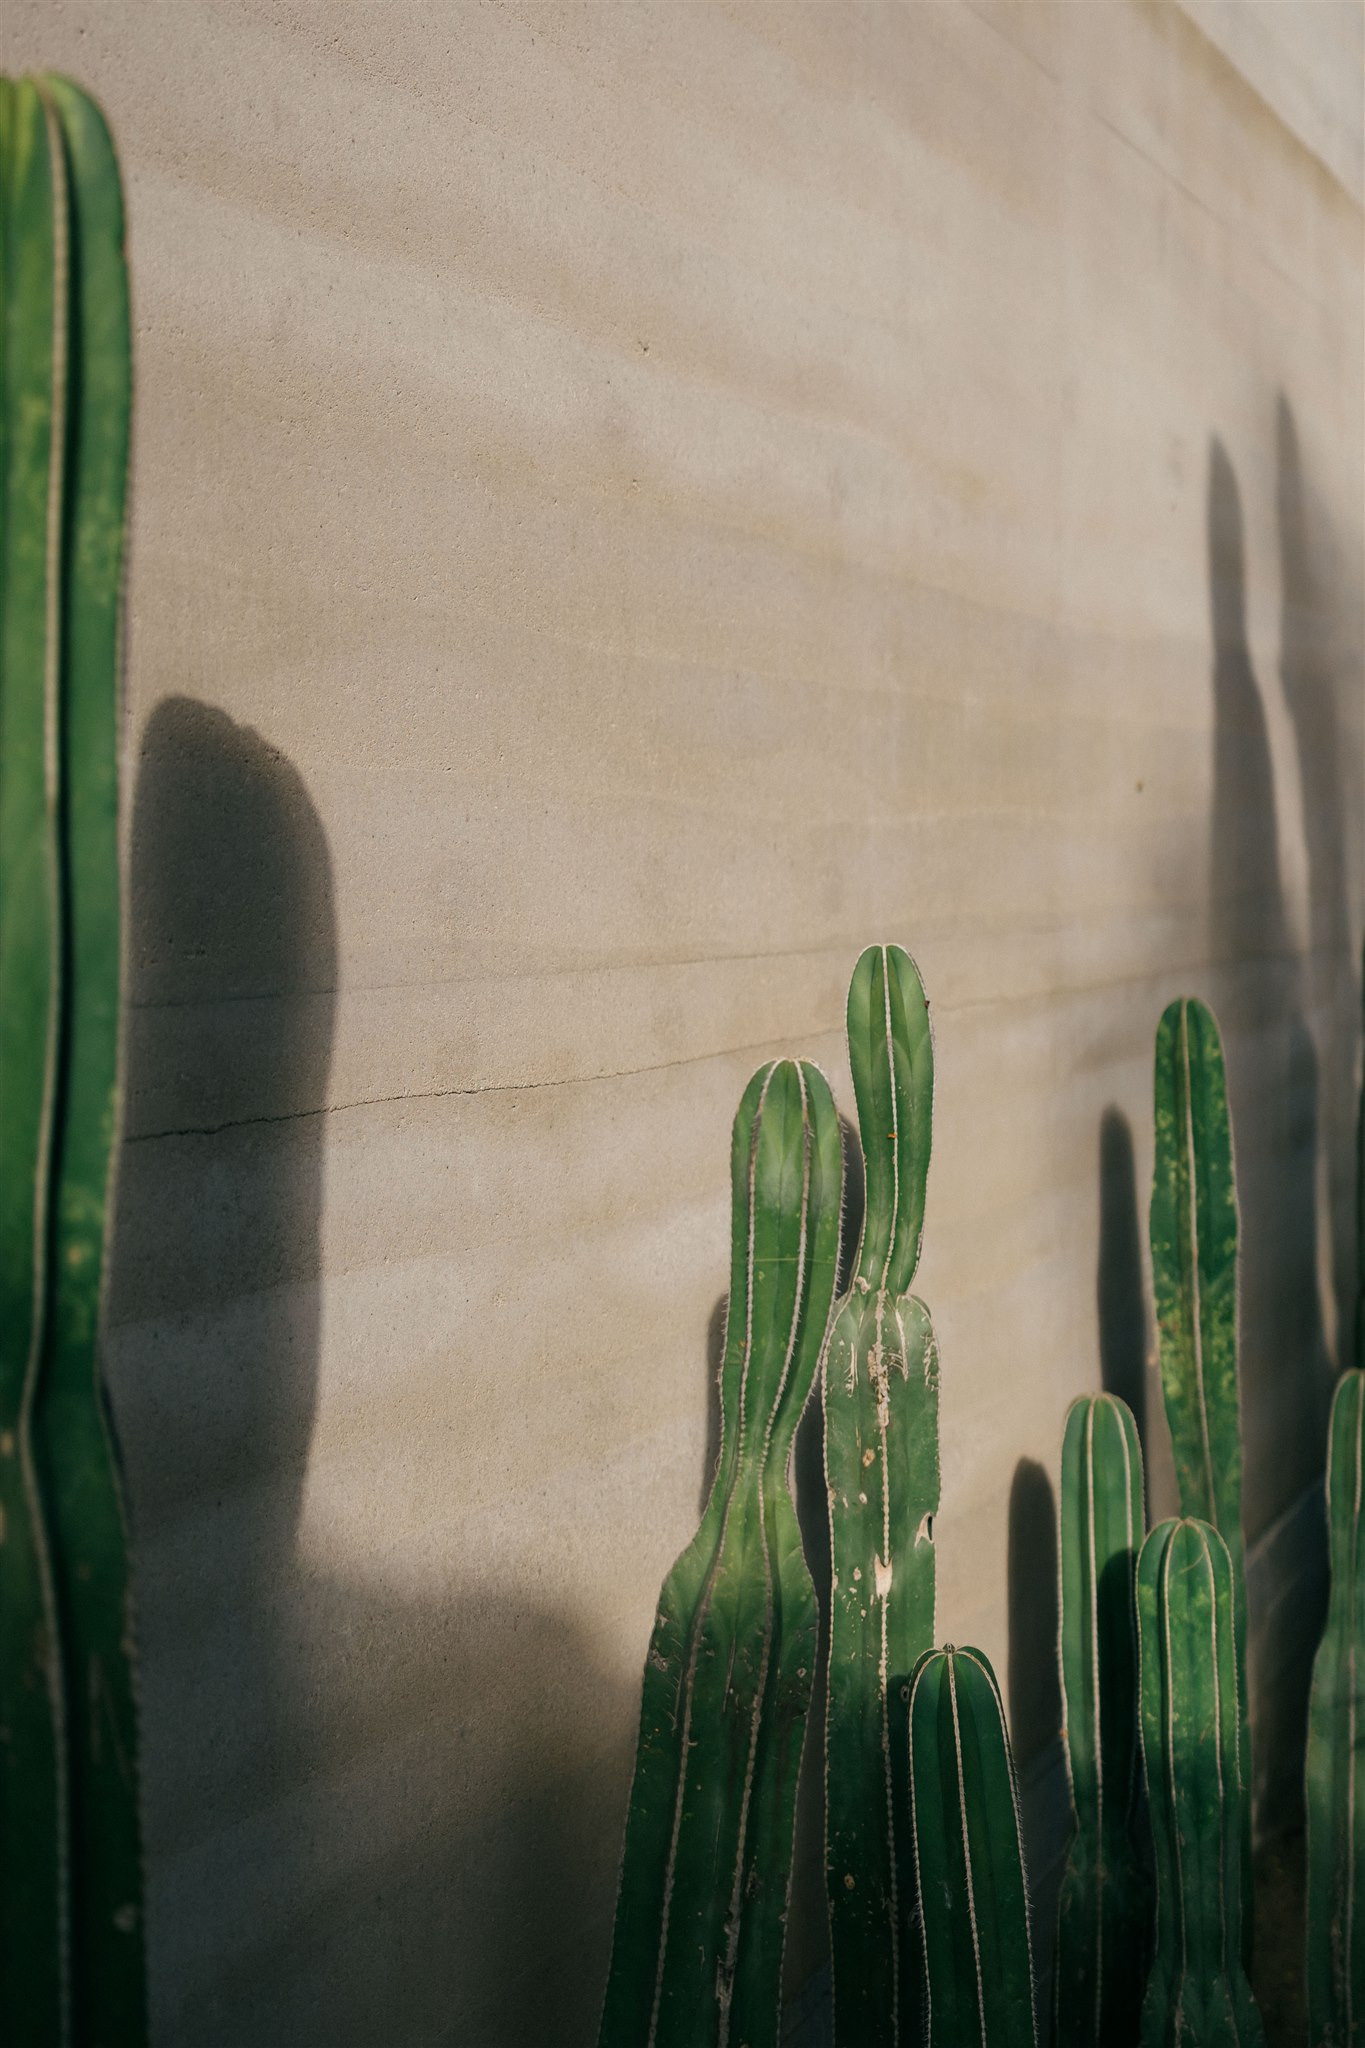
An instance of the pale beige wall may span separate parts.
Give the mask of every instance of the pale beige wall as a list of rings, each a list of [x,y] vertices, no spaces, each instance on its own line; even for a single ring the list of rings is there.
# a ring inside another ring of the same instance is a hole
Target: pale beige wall
[[[1213,8],[1024,5],[487,7],[6,0],[5,63],[69,68],[104,99],[126,166],[139,351],[130,644],[132,1014],[110,1355],[137,1525],[154,1993],[162,2043],[497,2048],[590,2041],[606,1951],[640,1662],[659,1578],[692,1529],[706,1469],[708,1326],[725,1283],[727,1126],[747,1073],[775,1050],[813,1054],[852,1107],[839,1031],[847,972],[868,939],[905,942],[932,992],[938,1047],[937,1136],[921,1282],[943,1340],[940,1626],[1005,1666],[1044,1854],[1055,1792],[1048,1495],[1065,1404],[1102,1372],[1140,1394],[1146,1337],[1132,1323],[1148,1172],[1150,1037],[1172,993],[1204,992],[1225,1018],[1246,1208],[1247,1501],[1265,1672],[1290,1654],[1330,1372],[1354,1278],[1351,1156],[1362,879],[1362,209],[1348,115],[1324,81],[1360,28],[1356,7],[1296,9],[1293,93],[1263,98]],[[808,1895],[793,1972],[819,1950]]]

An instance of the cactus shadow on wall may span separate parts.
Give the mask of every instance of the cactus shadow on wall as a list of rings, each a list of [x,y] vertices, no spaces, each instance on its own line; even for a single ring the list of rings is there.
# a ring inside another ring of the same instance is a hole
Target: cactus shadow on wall
[[[1049,1980],[1057,1887],[1070,1823],[1069,1795],[1061,1746],[1062,1706],[1058,1669],[1059,1581],[1056,1502],[1052,1481],[1042,1464],[1024,1457],[1016,1464],[1009,1500],[1007,1582],[1009,1724],[1018,1777],[1032,1916],[1035,1965],[1040,1986]]]
[[[1208,556],[1213,646],[1214,776],[1210,853],[1210,931],[1215,1001],[1227,1035],[1241,1211],[1240,1321],[1247,1530],[1254,1540],[1285,1517],[1276,1581],[1288,1576],[1294,1595],[1261,1612],[1254,1556],[1251,1565],[1251,1672],[1258,1825],[1263,1832],[1295,1823],[1302,1805],[1296,1758],[1302,1755],[1308,1666],[1319,1617],[1326,1560],[1320,1521],[1305,1505],[1321,1471],[1332,1366],[1318,1282],[1318,1152],[1327,1157],[1334,1242],[1349,1228],[1355,1018],[1353,947],[1348,944],[1342,776],[1337,740],[1337,682],[1323,649],[1331,644],[1330,599],[1312,589],[1304,487],[1292,414],[1282,397],[1277,416],[1277,503],[1282,601],[1281,678],[1295,742],[1307,851],[1310,953],[1300,956],[1286,908],[1269,725],[1248,639],[1244,520],[1240,488],[1227,452],[1216,436],[1209,445]],[[1346,1290],[1341,1250],[1334,1260],[1339,1301]]]
[[[550,2002],[565,2047],[594,2038],[622,1816],[599,1812],[602,1785],[626,1779],[632,1712],[572,1621],[514,1590],[458,1585],[440,1599],[348,1579],[300,1529],[318,1397],[324,1152],[338,956],[330,861],[319,817],[296,770],[257,734],[198,702],[166,700],[143,731],[132,828],[127,1130],[120,1168],[110,1310],[110,1378],[128,1464],[138,1587],[152,1986],[159,2038],[209,2048],[463,2041],[472,2048],[543,2043]],[[546,1736],[530,1756],[508,1699],[542,1699]],[[377,1460],[348,1486],[358,1509],[373,1509]]]

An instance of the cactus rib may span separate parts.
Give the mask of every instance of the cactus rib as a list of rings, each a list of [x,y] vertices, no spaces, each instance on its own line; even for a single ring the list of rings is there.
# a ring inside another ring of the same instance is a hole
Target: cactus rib
[[[1150,1889],[1135,1832],[1141,1789],[1134,1578],[1145,1523],[1141,1450],[1132,1414],[1117,1396],[1102,1394],[1073,1402],[1065,1427],[1061,1477],[1061,1661],[1073,1827],[1060,1893],[1055,1984],[1057,2035],[1062,2048],[1118,2048],[1134,2039],[1149,1945]]]
[[[758,1070],[740,1103],[732,1145],[732,1282],[720,1384],[722,1432],[717,1471],[697,1535],[664,1581],[644,1673],[639,1736],[601,2035],[602,2048],[725,2048],[729,2041],[775,2048],[798,1770],[817,1652],[818,1617],[789,1487],[790,1452],[827,1332],[837,1258],[842,1172],[838,1122],[826,1082],[810,1064],[783,1060]]]
[[[933,1048],[927,1001],[915,965],[899,947],[873,946],[862,953],[848,996],[848,1042],[866,1170],[866,1204],[850,1290],[837,1306],[824,1369],[825,1458],[833,1566],[826,1738],[826,1874],[832,1950],[835,2037],[840,2047],[893,2048],[912,2033],[920,2004],[918,1944],[912,1938],[914,1878],[906,1831],[908,1818],[906,1687],[918,1659],[932,1645],[934,1622],[933,1518],[939,1501],[937,1348],[927,1308],[908,1292],[919,1258],[932,1130]]]
[[[1365,2026],[1365,1900],[1361,1897],[1360,1872],[1365,1869],[1365,1592],[1365,1371],[1355,1368],[1340,1379],[1332,1403],[1326,1485],[1332,1584],[1326,1628],[1314,1661],[1310,1702],[1306,1778],[1307,1832],[1307,1975],[1310,2048],[1353,2048]]]

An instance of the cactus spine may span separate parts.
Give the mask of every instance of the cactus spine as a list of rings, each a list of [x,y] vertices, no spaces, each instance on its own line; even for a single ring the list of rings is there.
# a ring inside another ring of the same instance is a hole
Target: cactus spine
[[[836,2040],[863,2048],[890,2048],[911,2037],[920,2002],[917,1944],[912,1941],[913,1863],[908,1835],[906,1687],[916,1663],[933,1642],[935,1577],[932,1519],[939,1501],[937,1350],[928,1311],[909,1291],[919,1257],[931,1139],[933,1052],[927,1003],[915,965],[900,948],[877,946],[865,950],[855,969],[848,997],[848,1042],[866,1170],[866,1205],[852,1283],[836,1312],[824,1373],[825,1459],[831,1522],[832,1594],[826,1749],[826,1852]]]
[[[929,2048],[1036,2048],[1031,1948],[1017,1791],[1002,1702],[990,1664],[979,1650],[947,1646],[922,1656],[912,1677],[909,1702],[909,1766],[913,1836],[926,1982],[925,2015]]]
[[[837,1263],[842,1183],[841,1132],[827,1084],[815,1068],[785,1059],[760,1069],[748,1086],[735,1121],[732,1151],[732,1276],[721,1377],[722,1439],[716,1476],[697,1536],[664,1581],[644,1674],[640,1727],[601,2040],[602,2048],[776,2048],[798,1772],[818,1644],[818,1614],[789,1488],[789,1453],[827,1334]]]
[[[1055,1987],[1058,2048],[1121,2048],[1134,2041],[1150,1942],[1150,1886],[1136,1831],[1142,1786],[1137,1684],[1138,1666],[1134,1591],[1137,1557],[1145,1526],[1141,1451],[1133,1415],[1118,1397],[1102,1394],[1073,1402],[1064,1433],[1061,1479],[1061,1662],[1073,1828],[1060,1894]]]
[[[1251,1780],[1246,1671],[1247,1617],[1241,1503],[1242,1456],[1238,1383],[1238,1204],[1222,1045],[1214,1015],[1200,1000],[1181,998],[1167,1006],[1158,1026],[1155,1062],[1155,1167],[1150,1212],[1150,1230],[1161,1375],[1183,1514],[1209,1522],[1224,1539],[1233,1571],[1235,1641],[1241,1721],[1239,1747],[1248,1794]],[[1250,1799],[1244,1803],[1242,1934],[1245,1960],[1250,1957],[1252,1926]]]
[[[1157,1876],[1156,1951],[1141,2014],[1141,2048],[1262,2048],[1263,2030],[1241,1959],[1247,1793],[1234,1621],[1234,1580],[1229,1550],[1216,1530],[1200,1519],[1172,1519],[1157,1525],[1141,1547],[1137,1575],[1142,1743]]]
[[[1326,1628],[1314,1662],[1307,1753],[1307,1977],[1310,2048],[1354,2048],[1365,2036],[1365,1371],[1356,1368],[1341,1378],[1332,1403],[1326,1487],[1331,1565],[1331,1590]]]
[[[0,80],[0,209],[3,213],[3,511],[0,515],[0,1530],[0,1988],[8,2038],[67,2044],[143,2040],[146,2022],[127,1557],[116,1462],[105,1416],[98,1353],[107,1181],[116,1110],[120,963],[117,806],[119,630],[130,392],[130,347],[121,190],[114,150],[99,110],[67,80]]]

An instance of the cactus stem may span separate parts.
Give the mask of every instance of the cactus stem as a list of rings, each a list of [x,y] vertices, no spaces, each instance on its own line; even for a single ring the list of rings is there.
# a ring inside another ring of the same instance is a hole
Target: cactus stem
[[[1189,1219],[1192,1258],[1190,1266],[1192,1343],[1197,1397],[1208,1501],[1216,1500],[1204,1364],[1200,1274],[1198,1204],[1191,1196]],[[1197,1186],[1198,1152],[1195,1135],[1193,1101],[1194,1091],[1189,1034],[1189,1005],[1180,1005],[1180,1048],[1184,1082],[1184,1131],[1187,1172],[1191,1191]]]

